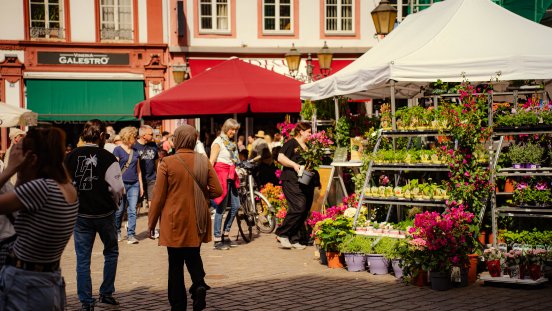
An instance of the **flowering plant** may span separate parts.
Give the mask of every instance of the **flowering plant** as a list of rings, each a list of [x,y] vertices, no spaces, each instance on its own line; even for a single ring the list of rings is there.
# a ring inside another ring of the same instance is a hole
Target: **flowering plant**
[[[261,192],[268,200],[276,212],[276,216],[279,220],[285,218],[286,213],[287,209],[287,202],[282,190],[282,186],[276,186],[271,183],[267,183],[264,187],[261,188]]]
[[[498,249],[494,247],[490,247],[490,248],[485,249],[483,253],[483,257],[484,257],[486,261],[499,260],[504,256],[502,252]]]
[[[510,250],[510,251],[504,254],[507,266],[513,266],[523,264],[525,263],[525,257],[522,251],[520,250]]]
[[[315,227],[316,223],[317,223],[328,218],[336,219],[335,218],[340,215],[343,215],[346,210],[352,208],[357,208],[358,200],[355,193],[354,193],[349,196],[342,199],[342,203],[338,205],[327,208],[325,212],[321,212],[313,211],[310,216],[307,220],[307,224],[311,227]],[[357,210],[355,209],[355,214]]]
[[[284,138],[284,141],[288,141],[290,139],[294,137],[294,132],[296,124],[292,123],[287,119],[283,122],[277,124],[277,127]]]
[[[476,243],[474,236],[477,231],[477,226],[473,224],[474,214],[464,211],[464,207],[454,207],[448,209],[442,214],[434,212],[427,212],[415,215],[414,226],[409,231],[411,238],[410,244],[421,250],[422,255],[427,262],[427,267],[433,271],[450,271],[452,266],[467,267],[469,264],[468,254],[472,253],[475,247]]]
[[[537,249],[528,250],[526,253],[526,257],[528,265],[529,264],[533,264],[542,265],[546,259],[547,255],[547,251],[541,248],[537,248]]]
[[[316,170],[323,162],[327,150],[331,152],[334,146],[334,142],[327,136],[325,131],[320,131],[309,136],[306,142],[308,149],[301,154],[305,162],[305,170]]]
[[[321,248],[327,251],[337,251],[341,243],[345,241],[346,237],[355,233],[352,229],[352,219],[339,215],[335,219],[327,218],[322,221],[318,222],[315,226],[315,237],[319,240]]]

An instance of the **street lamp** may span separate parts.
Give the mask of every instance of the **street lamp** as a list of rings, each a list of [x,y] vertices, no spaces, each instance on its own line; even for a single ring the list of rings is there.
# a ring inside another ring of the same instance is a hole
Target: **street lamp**
[[[189,79],[188,69],[189,67],[187,58],[186,57],[185,64],[178,64],[172,65],[172,72],[174,80],[177,84],[179,84],[185,80]]]
[[[317,55],[320,69],[320,73],[325,77],[330,74],[331,68],[331,64],[333,59],[333,55],[327,45],[326,41],[325,40],[324,45],[318,53]]]
[[[291,48],[288,53],[285,54],[285,59],[291,76],[293,77],[297,74],[299,67],[301,56],[301,55],[295,47],[293,43]]]
[[[371,13],[376,30],[376,34],[381,35],[387,35],[393,30],[395,22],[397,15],[397,9],[390,5],[388,0],[381,0],[379,4]]]

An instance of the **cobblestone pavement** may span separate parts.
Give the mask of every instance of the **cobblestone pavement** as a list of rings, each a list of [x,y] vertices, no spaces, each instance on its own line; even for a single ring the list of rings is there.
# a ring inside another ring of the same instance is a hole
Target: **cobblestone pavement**
[[[202,256],[207,275],[206,281],[212,288],[207,295],[207,310],[406,310],[552,310],[552,286],[548,285],[537,289],[526,289],[490,286],[485,286],[479,282],[466,288],[457,288],[443,292],[435,292],[428,287],[422,288],[403,284],[391,275],[377,276],[364,272],[348,272],[343,269],[330,269],[318,263],[313,246],[302,250],[279,250],[275,235],[261,235],[247,245],[240,238],[238,247],[223,251],[212,250],[212,243],[202,245]],[[115,296],[122,304],[117,308],[111,308],[105,305],[97,305],[95,310],[170,310],[166,292],[168,267],[166,248],[157,246],[157,242],[146,237],[147,218],[143,216],[137,220],[138,245],[131,245],[121,242]],[[76,292],[74,244],[71,239],[62,257],[62,269],[67,285],[68,310],[78,310],[80,306]],[[96,295],[101,281],[103,267],[102,246],[98,237],[92,257],[92,269],[93,287]],[[186,287],[192,283],[186,273]],[[237,232],[233,232],[232,237],[236,237]]]

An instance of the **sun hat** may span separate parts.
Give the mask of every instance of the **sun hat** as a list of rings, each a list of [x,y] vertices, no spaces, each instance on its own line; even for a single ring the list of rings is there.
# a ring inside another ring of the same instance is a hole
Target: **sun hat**
[[[255,137],[260,138],[264,138],[265,136],[265,132],[261,130],[259,130],[257,134],[256,133]]]

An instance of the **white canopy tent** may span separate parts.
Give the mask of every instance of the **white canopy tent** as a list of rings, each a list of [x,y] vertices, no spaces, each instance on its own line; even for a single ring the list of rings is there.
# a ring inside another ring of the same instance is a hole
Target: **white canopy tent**
[[[487,0],[447,0],[435,4],[423,11],[408,16],[399,26],[377,45],[348,66],[337,73],[321,80],[301,86],[301,99],[317,100],[342,95],[359,99],[370,97],[391,97],[389,86],[393,87],[395,96],[401,98],[411,98],[421,95],[420,87],[439,79],[445,82],[460,82],[466,80],[473,82],[482,82],[497,78],[502,81],[535,79],[544,80],[552,78],[552,28],[538,24],[513,13]]]
[[[37,125],[37,120],[38,114],[31,111],[27,109],[21,108],[11,105],[0,102],[0,127],[30,126]]]

